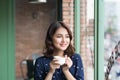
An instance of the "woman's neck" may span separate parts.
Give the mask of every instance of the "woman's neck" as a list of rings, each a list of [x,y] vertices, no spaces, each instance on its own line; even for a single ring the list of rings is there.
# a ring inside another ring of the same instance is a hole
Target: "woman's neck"
[[[53,56],[59,56],[64,57],[64,51],[54,51]]]

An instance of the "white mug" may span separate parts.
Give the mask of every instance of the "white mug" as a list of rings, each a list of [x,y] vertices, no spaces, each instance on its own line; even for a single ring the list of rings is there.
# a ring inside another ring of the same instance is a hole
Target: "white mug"
[[[54,59],[57,59],[59,64],[61,65],[65,64],[65,58],[58,56],[54,56]]]

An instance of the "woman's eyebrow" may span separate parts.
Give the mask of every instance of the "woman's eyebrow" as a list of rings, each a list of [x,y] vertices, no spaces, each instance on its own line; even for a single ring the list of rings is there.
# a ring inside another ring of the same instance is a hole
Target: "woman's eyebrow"
[[[63,35],[61,33],[57,33],[59,34],[55,34],[58,35]],[[68,35],[70,34],[66,34],[64,35]]]

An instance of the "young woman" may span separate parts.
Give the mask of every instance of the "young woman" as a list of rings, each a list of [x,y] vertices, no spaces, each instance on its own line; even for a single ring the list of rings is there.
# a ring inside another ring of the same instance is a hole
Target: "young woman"
[[[34,80],[84,80],[84,71],[82,61],[80,55],[75,53],[74,50],[74,48],[71,43],[72,38],[72,34],[67,25],[64,23],[60,21],[58,21],[53,23],[49,26],[49,27],[45,41],[45,44],[46,48],[45,46],[46,53],[45,51],[44,56],[37,58],[35,63],[34,74]],[[59,60],[55,59],[54,56],[59,56],[63,58],[65,58],[65,63],[61,65],[60,63],[59,65]]]

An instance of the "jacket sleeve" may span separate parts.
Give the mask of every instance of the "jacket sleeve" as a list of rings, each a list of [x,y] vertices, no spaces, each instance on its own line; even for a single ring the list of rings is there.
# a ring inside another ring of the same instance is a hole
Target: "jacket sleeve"
[[[76,57],[76,69],[75,78],[78,80],[84,80],[84,70],[82,62],[82,60],[79,54],[76,54],[75,59]]]
[[[42,62],[43,62],[41,58],[38,58],[35,63],[34,70],[34,80],[44,80],[45,76],[44,70],[44,66]]]

